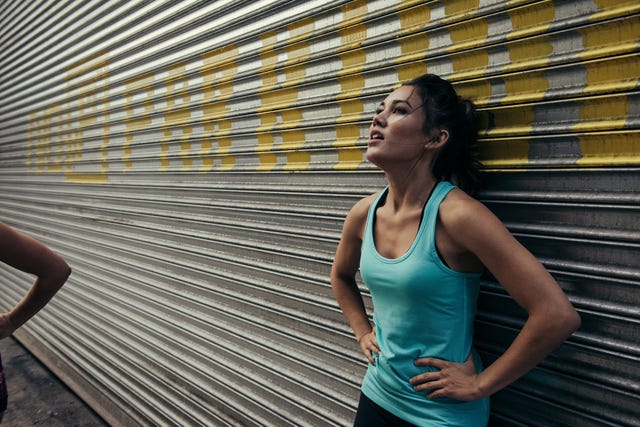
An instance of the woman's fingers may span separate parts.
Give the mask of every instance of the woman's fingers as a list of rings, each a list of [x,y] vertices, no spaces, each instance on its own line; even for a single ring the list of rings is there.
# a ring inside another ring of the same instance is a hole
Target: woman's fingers
[[[375,364],[374,355],[378,355],[380,352],[377,342],[375,334],[375,329],[369,333],[365,335],[361,338],[359,343],[364,354],[367,359],[370,363]]]
[[[460,400],[472,400],[479,397],[478,382],[478,376],[476,372],[474,360],[471,354],[464,363],[456,363],[440,359],[430,357],[418,359],[414,362],[416,366],[430,366],[439,370],[435,371],[422,373],[413,377],[408,381],[413,385],[415,391],[433,391],[426,396],[430,398],[444,397],[448,397]]]

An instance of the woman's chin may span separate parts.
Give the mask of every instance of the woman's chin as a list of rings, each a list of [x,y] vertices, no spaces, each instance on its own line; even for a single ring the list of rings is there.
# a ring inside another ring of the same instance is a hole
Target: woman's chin
[[[367,161],[379,167],[380,167],[379,160],[378,156],[371,152],[372,150],[369,148],[366,153],[365,157]]]

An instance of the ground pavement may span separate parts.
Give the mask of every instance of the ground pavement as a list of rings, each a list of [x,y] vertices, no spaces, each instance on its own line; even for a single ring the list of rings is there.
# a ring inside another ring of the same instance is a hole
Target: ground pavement
[[[85,403],[12,337],[0,340],[0,352],[8,385],[9,401],[8,408],[1,423],[1,427],[24,427],[36,425],[46,427],[107,427],[106,423],[89,408]]]

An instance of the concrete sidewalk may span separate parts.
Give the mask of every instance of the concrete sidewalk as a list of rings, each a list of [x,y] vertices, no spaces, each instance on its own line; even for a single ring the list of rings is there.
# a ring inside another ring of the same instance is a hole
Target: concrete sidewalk
[[[9,401],[7,410],[1,423],[2,427],[48,426],[59,427],[104,427],[108,425],[96,414],[72,391],[55,376],[18,342],[12,337],[0,341],[0,350],[8,387]]]

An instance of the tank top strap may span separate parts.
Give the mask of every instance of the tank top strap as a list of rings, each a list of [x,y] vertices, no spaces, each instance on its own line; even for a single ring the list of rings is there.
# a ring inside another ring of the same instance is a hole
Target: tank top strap
[[[388,192],[388,186],[386,186],[377,196],[373,201],[369,207],[369,208],[365,225],[365,233],[364,238],[372,240],[373,227],[373,223],[375,219],[375,213],[377,208],[380,203],[380,200],[385,197]]]
[[[439,207],[442,202],[449,192],[456,187],[446,180],[438,182],[425,206],[423,216],[421,227],[424,229],[422,234],[424,238],[423,243],[429,247],[435,242],[435,228],[438,215]]]
[[[431,196],[427,202],[425,209],[425,218],[431,221],[435,221],[438,211],[439,206],[444,199],[452,189],[456,188],[454,185],[447,181],[439,181],[433,191]]]

